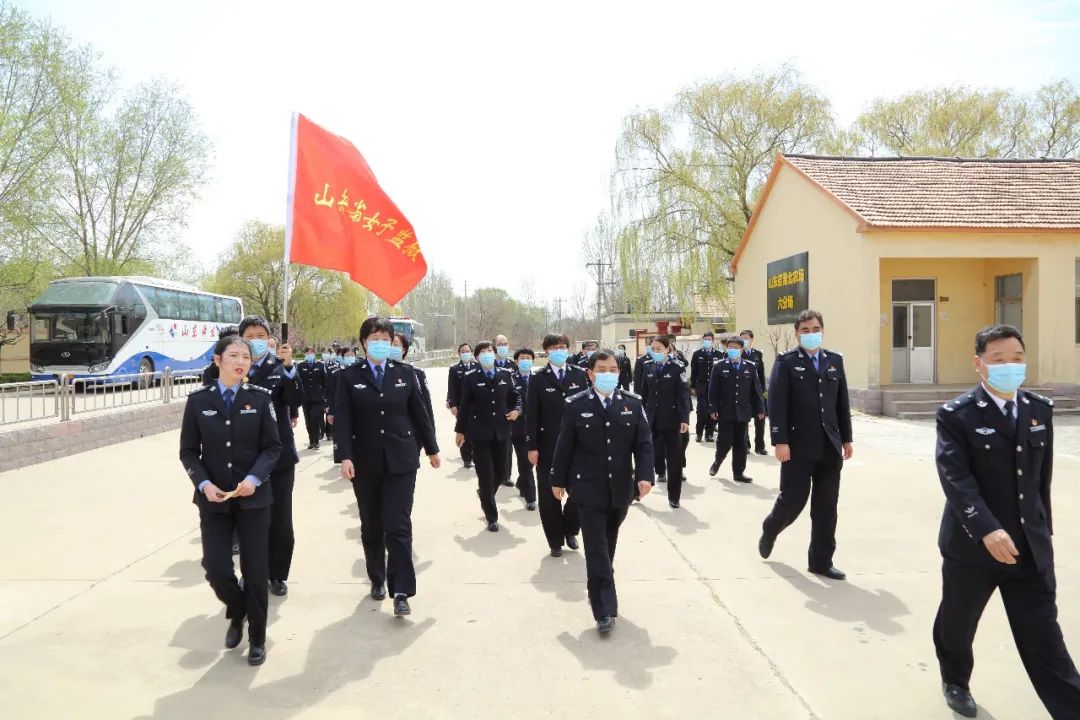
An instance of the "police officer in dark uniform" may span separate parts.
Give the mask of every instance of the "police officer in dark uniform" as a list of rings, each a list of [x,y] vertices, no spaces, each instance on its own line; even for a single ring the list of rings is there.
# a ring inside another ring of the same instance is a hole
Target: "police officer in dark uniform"
[[[230,622],[225,641],[227,649],[236,648],[242,640],[244,619],[248,621],[250,646],[248,663],[260,666],[266,658],[266,630],[268,607],[268,548],[272,495],[271,478],[281,447],[271,393],[245,382],[253,353],[249,344],[233,334],[220,339],[214,349],[214,362],[220,378],[188,395],[181,427],[179,458],[196,489],[193,501],[199,509],[204,571],[218,599],[225,604]],[[234,572],[231,549],[234,533],[238,534],[242,552],[240,559],[244,587],[240,586]]]
[[[647,495],[653,484],[651,433],[640,398],[618,389],[619,366],[613,354],[599,350],[588,360],[592,388],[567,398],[556,448],[551,478],[552,492],[560,501],[564,491],[570,493],[579,512],[585,549],[588,597],[599,633],[610,632],[618,613],[617,596],[614,581],[613,564],[620,527],[634,498]]]
[[[618,362],[620,370],[619,387],[625,391],[630,391],[633,380],[633,372],[631,362],[626,353],[626,345],[620,344],[615,351],[616,358]]]
[[[715,460],[708,471],[714,478],[729,451],[733,451],[733,476],[735,481],[748,483],[753,480],[745,474],[747,451],[745,437],[750,419],[763,416],[762,390],[758,384],[756,366],[742,357],[743,343],[739,337],[729,337],[724,341],[726,357],[714,365],[708,387],[707,395],[711,414],[717,423],[716,449]]]
[[[202,377],[202,383],[205,387],[214,385],[219,376],[219,369],[212,358],[211,360],[203,370]],[[239,328],[235,325],[222,326],[219,330],[219,340],[229,336],[239,335]]]
[[[304,390],[303,411],[309,442],[308,449],[319,449],[320,440],[325,431],[324,420],[326,401],[326,389],[327,369],[322,359],[317,359],[314,346],[307,346],[304,351],[304,361],[298,365],[298,370]]]
[[[711,331],[703,334],[700,348],[693,353],[690,366],[691,370],[690,384],[697,401],[695,434],[697,442],[701,442],[704,434],[705,442],[713,442],[717,422],[711,418],[709,403],[709,386],[714,364],[722,359],[723,355],[714,348],[714,335]]]
[[[753,347],[754,333],[750,330],[744,330],[739,334],[743,341],[743,356],[756,366],[759,387],[764,391],[767,386],[765,378],[765,366],[763,353]],[[764,456],[768,454],[765,446],[764,435],[766,417],[768,413],[767,400],[763,405],[763,417],[754,416],[753,422],[755,431],[753,449],[756,454]],[[751,449],[748,425],[746,436],[746,448]]]
[[[516,381],[519,376],[519,372],[515,361],[510,359],[510,345],[506,335],[498,334],[493,341],[496,355],[495,362],[496,368],[504,368],[511,371]],[[513,466],[514,448],[512,442],[507,445],[507,457],[505,467],[505,475],[501,480],[502,486],[514,487],[515,483],[511,478]],[[521,394],[523,405],[525,394]],[[520,423],[520,418],[514,424]]]
[[[424,406],[433,428],[435,427],[435,421],[431,397],[425,370],[417,367],[407,361],[411,345],[410,339],[400,333],[395,333],[389,359],[395,362],[402,363],[413,369],[419,385]],[[422,445],[417,437],[418,451],[422,451]]]
[[[513,422],[511,430],[513,450],[516,456],[518,472],[515,485],[526,502],[527,511],[535,511],[537,496],[533,465],[528,456],[527,437],[527,409]],[[514,361],[517,371],[514,376],[523,405],[527,404],[528,391],[532,381],[534,354],[531,349],[521,348],[514,352]]]
[[[597,352],[599,346],[597,342],[590,340],[582,343],[581,349],[573,363],[579,367],[586,372],[589,361],[594,353]]]
[[[458,346],[458,352],[460,361],[449,368],[449,373],[446,406],[456,418],[457,417],[461,400],[462,381],[466,372],[477,367],[470,344],[464,343]],[[465,469],[473,467],[473,450],[470,440],[466,437],[464,442],[459,448]]]
[[[779,533],[796,519],[811,497],[811,540],[808,555],[808,569],[812,573],[836,580],[845,580],[845,574],[833,565],[840,479],[843,461],[853,456],[852,429],[847,382],[841,355],[821,348],[824,321],[817,311],[805,310],[796,317],[795,330],[800,346],[779,356],[771,376],[769,389],[772,439],[776,457],[781,463],[780,491],[771,513],[764,522],[758,550],[763,558],[769,557]]]
[[[635,394],[641,395],[644,382],[644,378],[646,366],[652,362],[651,351],[651,347],[646,349],[644,354],[636,358],[633,371],[633,382],[632,389]]]
[[[685,451],[682,441],[682,434],[688,433],[691,404],[687,383],[686,366],[674,357],[675,347],[669,335],[660,335],[653,339],[651,346],[652,363],[645,366],[642,398],[651,429],[655,456],[655,470],[662,482],[667,472],[669,505],[674,509],[680,508],[680,504]]]
[[[332,439],[337,386],[341,371],[355,364],[357,359],[352,349],[346,346],[340,349],[341,355],[339,360],[329,374],[327,378],[327,404],[326,409],[328,430],[331,434]],[[334,442],[334,463],[341,463],[341,455]]]
[[[285,343],[281,346],[276,357],[270,354],[270,325],[264,318],[248,315],[239,324],[239,335],[253,347],[253,363],[249,373],[249,383],[269,390],[274,405],[282,448],[271,479],[274,489],[274,501],[271,508],[269,551],[270,593],[276,596],[284,596],[288,591],[287,585],[295,542],[292,515],[292,499],[296,465],[299,461],[293,434],[292,415],[298,412],[303,399],[303,386],[292,358],[291,348]]]
[[[475,346],[479,366],[465,372],[461,385],[461,401],[457,411],[456,440],[459,447],[467,440],[471,440],[478,481],[478,494],[490,533],[499,531],[498,514],[495,497],[499,485],[506,472],[505,466],[508,458],[508,446],[511,442],[511,425],[522,412],[522,402],[511,369],[495,367],[495,351],[492,342],[482,341]]]
[[[552,556],[561,557],[564,543],[573,551],[579,548],[577,537],[580,530],[578,512],[572,499],[563,504],[551,492],[551,470],[558,436],[568,396],[576,394],[588,388],[589,381],[586,372],[569,363],[568,350],[570,341],[564,334],[547,334],[542,341],[543,348],[549,359],[547,367],[532,378],[529,389],[526,408],[527,444],[529,459],[537,468],[538,502],[542,527]]]
[[[342,477],[352,482],[361,518],[361,537],[373,600],[382,600],[386,595],[385,583],[394,599],[394,616],[410,615],[411,610],[408,599],[416,594],[416,582],[412,554],[412,511],[417,470],[419,466],[416,442],[418,436],[433,468],[440,468],[439,449],[414,368],[389,360],[394,332],[392,324],[386,318],[372,317],[365,320],[360,329],[360,341],[365,350],[365,360],[342,371],[336,386],[335,411],[335,444],[340,455]]]
[[[974,663],[972,645],[981,615],[995,589],[999,590],[1021,660],[1039,698],[1055,720],[1080,718],[1080,676],[1067,650],[1057,618],[1056,585],[1052,540],[1051,485],[1053,462],[1053,403],[1048,398],[1020,389],[1026,374],[1026,350],[1020,331],[1009,325],[994,325],[976,334],[974,366],[982,382],[974,389],[944,405],[937,413],[937,470],[947,500],[937,541],[942,555],[943,596],[932,631],[948,706],[965,717],[977,717],[977,708],[968,686]]]

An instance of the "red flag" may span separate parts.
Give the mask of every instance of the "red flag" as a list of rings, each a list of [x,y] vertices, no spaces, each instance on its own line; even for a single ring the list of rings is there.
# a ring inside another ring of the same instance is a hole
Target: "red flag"
[[[289,261],[345,272],[356,282],[366,287],[390,305],[394,305],[418,284],[426,274],[427,266],[410,223],[381,188],[363,156],[348,140],[327,131],[300,114],[294,117],[289,214],[286,231],[286,256]]]

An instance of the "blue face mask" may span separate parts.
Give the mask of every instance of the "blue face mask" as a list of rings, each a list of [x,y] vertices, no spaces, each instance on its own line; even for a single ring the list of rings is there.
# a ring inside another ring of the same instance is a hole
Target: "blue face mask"
[[[667,353],[658,352],[650,348],[648,352],[653,361],[657,363],[661,363],[665,361],[667,357]]]
[[[739,348],[728,348],[726,351],[727,357],[732,361],[736,361],[736,362],[740,359],[742,352]]]
[[[994,389],[1002,393],[1013,393],[1021,386],[1026,378],[1026,363],[1005,363],[985,366],[988,372],[987,383]]]
[[[625,350],[621,348],[619,348],[614,351],[617,358],[622,358],[625,356]]]
[[[509,356],[509,345],[499,345],[496,349],[499,358],[504,359]]]
[[[390,354],[392,346],[390,340],[369,340],[366,347],[367,358],[377,362],[385,361]]]
[[[527,359],[521,359],[518,364],[521,374],[527,374],[531,373],[533,366],[533,360]]]
[[[599,392],[608,395],[614,391],[618,384],[619,377],[619,373],[615,372],[602,372],[595,374],[594,385]]]
[[[490,369],[494,366],[495,358],[495,353],[488,351],[480,352],[479,359],[478,357],[481,366],[486,369]]]
[[[549,361],[557,367],[560,367],[566,363],[569,354],[567,349],[556,349],[549,352]]]
[[[269,349],[268,341],[264,339],[254,339],[250,340],[249,339],[255,359],[261,358],[267,354]]]
[[[344,366],[350,366],[354,364],[357,359],[353,356],[344,356],[340,358],[340,363]]]
[[[588,350],[590,351],[586,351],[586,359],[591,358],[596,351],[594,350]]]
[[[331,355],[328,353],[322,353],[321,356],[323,362],[327,362],[331,359]]]
[[[816,350],[821,346],[823,338],[823,333],[807,333],[798,335],[800,345],[807,350]]]
[[[398,361],[403,361],[403,351],[401,347],[395,346],[391,346],[388,358],[391,360]]]
[[[474,358],[473,354],[470,352],[462,352],[460,356],[461,361],[466,364],[473,362]]]
[[[701,343],[701,348],[707,351],[713,349],[713,341],[709,339],[704,339]]]
[[[309,362],[314,362],[315,358],[315,354],[305,354],[305,361],[311,363]]]

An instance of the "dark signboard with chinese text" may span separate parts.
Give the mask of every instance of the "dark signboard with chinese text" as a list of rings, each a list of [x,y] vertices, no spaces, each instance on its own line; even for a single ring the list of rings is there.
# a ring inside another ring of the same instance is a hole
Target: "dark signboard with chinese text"
[[[767,316],[769,325],[793,323],[798,314],[809,307],[808,266],[808,251],[800,254],[787,257],[767,264]]]

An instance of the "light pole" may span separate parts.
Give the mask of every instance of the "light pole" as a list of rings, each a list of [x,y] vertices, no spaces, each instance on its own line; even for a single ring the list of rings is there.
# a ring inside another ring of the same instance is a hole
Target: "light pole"
[[[453,336],[454,350],[457,346],[457,343],[456,314],[432,314],[431,317],[434,318],[451,318],[452,322],[453,332]]]

